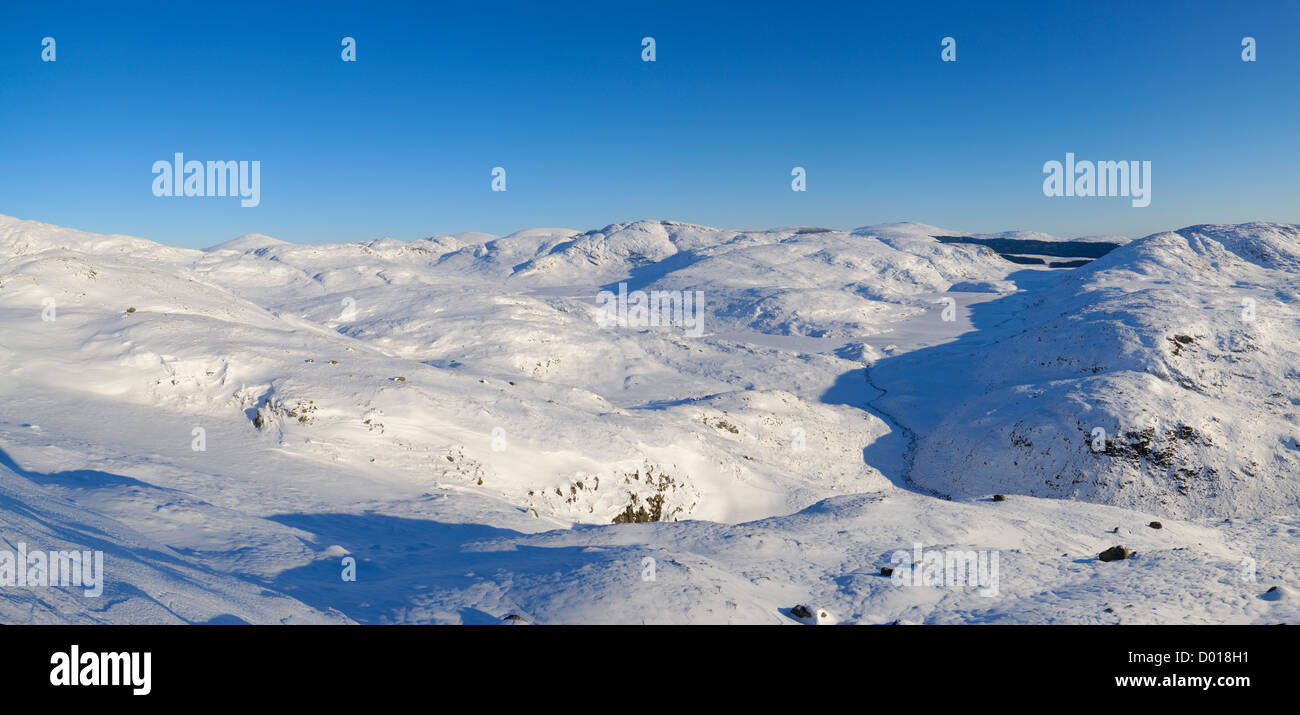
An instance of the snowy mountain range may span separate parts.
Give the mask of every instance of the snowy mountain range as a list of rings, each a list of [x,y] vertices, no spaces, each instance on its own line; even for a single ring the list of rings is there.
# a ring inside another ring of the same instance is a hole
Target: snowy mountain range
[[[503,237],[476,233],[305,246],[253,234],[197,251],[0,216],[0,553],[24,545],[105,552],[104,595],[6,585],[0,557],[0,622],[716,623],[1296,622],[1300,549],[1300,226],[1262,223],[1196,226],[1140,238],[1065,239],[1024,231],[979,235],[914,223],[831,229],[726,230],[669,221],[622,222],[598,230],[532,229]],[[898,552],[997,552],[997,590],[900,583]],[[660,324],[636,322],[638,294],[678,308]],[[681,324],[683,297],[698,295],[701,328],[693,333]],[[1097,553],[1120,544],[1131,557],[1101,562]],[[601,301],[622,306],[613,324]]]

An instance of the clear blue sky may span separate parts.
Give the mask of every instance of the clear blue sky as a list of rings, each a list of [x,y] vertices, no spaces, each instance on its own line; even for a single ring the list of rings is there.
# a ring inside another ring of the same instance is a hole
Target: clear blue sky
[[[1066,235],[1109,233],[1136,235],[1202,222],[1300,221],[1300,3],[1294,2],[963,2],[601,2],[387,3],[383,2],[205,3],[6,2],[0,5],[0,213],[101,232],[127,233],[181,246],[205,246],[254,231],[301,243],[420,236],[470,230],[504,233],[535,226],[594,228],[616,221],[666,218],[734,228],[810,225],[846,228],[884,221],[916,220],[971,232],[1024,228]],[[1125,198],[1044,198],[1042,164],[1069,151],[1081,158],[1147,160],[1153,163],[1152,206],[1134,209]],[[246,209],[230,198],[156,198],[151,165],[179,151],[189,159],[261,161],[261,205]],[[943,36],[957,38],[958,62],[939,61]],[[1257,38],[1258,62],[1241,62],[1241,37]],[[493,166],[507,168],[507,192],[489,191]],[[790,191],[792,166],[808,171],[808,192]],[[342,37],[356,37],[358,62],[341,62]],[[641,37],[657,39],[657,62],[641,62]],[[41,62],[41,38],[57,40],[57,61]]]

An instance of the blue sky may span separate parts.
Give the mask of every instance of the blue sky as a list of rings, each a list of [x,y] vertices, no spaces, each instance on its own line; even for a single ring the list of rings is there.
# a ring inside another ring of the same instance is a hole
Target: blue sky
[[[764,3],[352,3],[5,3],[0,19],[0,213],[106,233],[125,233],[197,248],[255,231],[295,242],[329,242],[477,230],[503,234],[533,226],[597,228],[615,221],[666,218],[734,228],[811,225],[845,228],[886,221],[915,220],[973,232],[1025,228],[1065,235],[1146,233],[1198,223],[1263,220],[1300,223],[1300,2],[1282,2]],[[1152,161],[1152,204],[1138,209],[1122,198],[1048,198],[1042,194],[1043,164],[1070,151],[1082,159]],[[261,204],[247,209],[234,198],[156,198],[152,193],[152,165],[180,151],[190,160],[260,160]],[[957,63],[940,62],[942,37],[957,38]],[[1257,38],[1258,62],[1241,62],[1243,36]],[[357,38],[357,63],[341,61],[342,37]],[[790,191],[793,166],[806,167],[808,191]],[[507,170],[507,192],[489,190],[495,165]],[[656,38],[657,61],[641,62],[643,36]],[[57,40],[57,61],[41,62],[41,39]]]

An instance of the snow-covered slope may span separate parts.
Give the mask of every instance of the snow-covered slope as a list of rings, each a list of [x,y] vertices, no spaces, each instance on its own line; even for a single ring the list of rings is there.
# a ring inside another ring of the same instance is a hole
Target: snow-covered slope
[[[98,565],[86,572],[102,593],[87,598],[90,589],[79,586],[57,588],[10,585],[0,590],[0,623],[239,623],[324,623],[349,621],[338,611],[317,609],[260,585],[205,566],[174,549],[145,536],[115,520],[90,511],[33,482],[33,478],[53,484],[131,482],[128,478],[89,470],[37,475],[15,474],[11,460],[0,451],[0,548],[12,554],[22,551],[103,551],[103,574],[95,577]]]
[[[145,595],[170,579],[189,582],[238,619],[481,622],[515,610],[535,621],[789,621],[789,607],[815,599],[842,621],[1092,620],[1108,598],[1137,599],[1142,587],[1232,573],[1251,555],[1263,576],[1290,588],[1297,503],[1295,354],[1296,228],[1288,226],[1199,227],[1138,240],[1075,272],[1017,266],[985,247],[934,240],[965,233],[916,224],[875,225],[849,232],[804,228],[734,231],[668,221],[626,222],[587,232],[558,229],[300,246],[253,234],[199,252],[0,217],[0,446],[7,460],[4,525],[31,541],[55,541],[52,525],[108,520],[108,571]],[[1017,570],[1004,576],[1004,602],[897,587],[865,575],[915,539],[937,548],[1001,549]],[[1166,586],[1166,611],[1128,613],[1126,620],[1275,620],[1295,617],[1287,598],[1242,602],[1263,589],[1224,577],[1196,611],[1182,611]],[[600,291],[700,295],[703,326],[610,325],[601,320]],[[146,605],[94,615],[102,604],[74,599],[42,611],[0,610],[0,620],[208,621],[205,607],[163,617]],[[1114,526],[1150,558],[1150,571],[1115,589],[1090,581],[1089,552],[1112,545]],[[68,509],[25,522],[17,505],[49,496]],[[1228,330],[1244,296],[1256,299],[1254,321]],[[144,542],[201,576],[164,570]],[[1241,526],[1167,520],[1250,516]],[[358,581],[340,580],[342,557],[358,559]],[[643,556],[657,558],[659,581],[642,582]],[[1141,530],[1152,513],[1167,519],[1161,538]],[[997,505],[983,499],[994,490],[1027,497]],[[1091,428],[1105,428],[1110,441],[1093,453]],[[1230,354],[1217,341],[1230,334],[1242,343]],[[0,590],[0,608],[25,602]],[[1048,593],[1067,593],[1067,606],[1050,605]]]
[[[997,491],[1079,499],[1141,508],[1181,516],[1247,516],[1283,513],[1300,505],[1300,312],[1300,231],[1296,227],[1250,224],[1241,226],[1200,226],[1141,239],[1073,272],[1052,274],[1035,290],[976,310],[975,321],[988,327],[955,342],[881,362],[872,369],[873,382],[891,393],[881,404],[920,435],[912,480],[952,495],[974,495]],[[936,375],[946,389],[933,389]]]

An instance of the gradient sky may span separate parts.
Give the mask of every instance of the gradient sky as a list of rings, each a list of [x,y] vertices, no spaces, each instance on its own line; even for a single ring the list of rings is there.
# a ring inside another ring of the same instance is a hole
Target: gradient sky
[[[336,242],[389,236],[401,239],[472,230],[502,234],[537,226],[589,229],[628,219],[672,219],[732,228],[814,225],[842,228],[907,219],[975,232],[1022,228],[1064,235],[1149,233],[1198,223],[1258,220],[1300,223],[1300,9],[1299,2],[967,2],[630,3],[514,2],[438,3],[333,2],[111,3],[41,2],[0,4],[0,213],[105,233],[124,233],[195,248],[257,231],[295,242]],[[1042,163],[1068,153],[1090,160],[1150,160],[1153,165],[1152,205],[1135,209],[1123,198],[1046,198]],[[180,151],[189,159],[261,161],[261,205],[242,209],[237,198],[154,198],[151,165]],[[957,38],[958,62],[939,61],[943,36]],[[1257,38],[1258,62],[1241,62],[1241,37]],[[493,166],[507,168],[507,192],[489,191]],[[657,62],[641,62],[641,37],[657,38]],[[342,37],[356,37],[358,62],[341,62]],[[807,168],[808,191],[790,191],[793,166]],[[57,62],[41,62],[41,38],[57,40]]]

